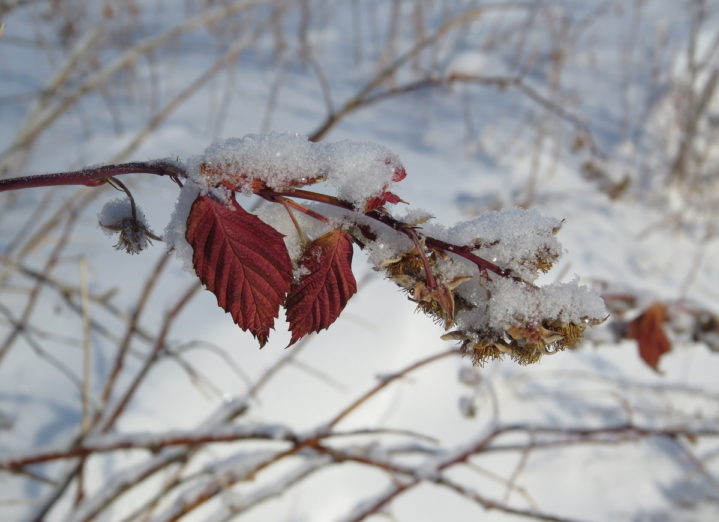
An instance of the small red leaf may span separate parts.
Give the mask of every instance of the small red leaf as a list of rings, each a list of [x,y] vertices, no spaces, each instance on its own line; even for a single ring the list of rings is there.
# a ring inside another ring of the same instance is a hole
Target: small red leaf
[[[407,174],[405,169],[403,165],[399,164],[396,159],[389,157],[385,159],[385,164],[393,167],[393,174],[392,181],[397,182],[401,181],[406,178]]]
[[[403,166],[399,165],[394,169],[392,181],[397,182],[401,181],[406,178],[407,174],[405,169]]]
[[[386,204],[396,204],[404,201],[398,196],[388,190],[390,184],[388,184],[379,195],[371,198],[366,202],[364,210],[366,212],[378,209]],[[397,164],[392,158],[385,159],[385,164],[393,167],[392,182],[399,182],[406,178],[407,174],[405,169],[401,164]]]
[[[365,205],[365,212],[371,211],[383,206],[388,203],[391,204],[396,204],[404,201],[400,197],[393,193],[388,191],[386,191],[377,196],[369,199]]]
[[[198,276],[208,289],[214,293],[220,306],[232,315],[234,321],[244,330],[249,331],[259,340],[261,348],[265,344],[292,280],[292,266],[281,234],[233,201],[230,209],[206,196],[198,196],[192,206],[187,224],[186,238],[193,249],[193,265]]]
[[[627,337],[636,340],[639,346],[639,352],[641,357],[647,365],[658,372],[658,364],[661,356],[671,350],[671,344],[665,333],[662,325],[666,320],[666,308],[664,304],[657,302],[650,306],[639,316],[629,323]]]
[[[313,241],[300,258],[299,264],[309,272],[294,284],[287,297],[286,305],[287,317],[292,335],[290,345],[309,333],[328,328],[337,318],[350,298],[357,291],[356,282],[351,270],[353,247],[351,237],[344,230],[334,230]]]

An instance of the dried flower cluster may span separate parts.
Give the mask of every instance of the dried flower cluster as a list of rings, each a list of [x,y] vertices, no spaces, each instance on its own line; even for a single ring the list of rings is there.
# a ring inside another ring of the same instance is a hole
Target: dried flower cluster
[[[489,242],[478,236],[469,242],[472,246],[426,246],[433,240],[422,237],[415,247],[396,258],[382,262],[378,268],[410,295],[420,311],[432,317],[448,331],[442,339],[460,341],[465,352],[478,364],[507,355],[521,364],[535,363],[544,355],[576,346],[588,326],[601,323],[607,316],[601,299],[576,283],[539,287],[530,282],[541,272],[547,272],[559,255],[558,243],[553,242],[553,236],[559,229],[559,225],[546,230],[547,236],[537,243],[537,249],[529,253],[520,244],[516,250],[523,253],[518,259],[510,260],[504,265],[517,268],[502,268],[487,262],[487,267],[480,266],[484,251],[497,248],[506,239],[498,238]],[[536,214],[511,211],[529,226]],[[521,273],[528,279],[520,278],[516,273]]]

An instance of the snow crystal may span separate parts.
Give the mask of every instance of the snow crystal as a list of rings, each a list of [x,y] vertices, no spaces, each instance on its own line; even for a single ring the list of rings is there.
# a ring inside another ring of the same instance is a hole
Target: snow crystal
[[[393,218],[404,223],[415,225],[421,224],[429,221],[434,218],[434,215],[424,209],[404,206],[405,207],[400,207],[400,210],[395,210],[394,212],[390,212]]]
[[[393,178],[395,167],[400,165],[399,159],[387,148],[375,144],[344,141],[343,142],[320,144],[316,145],[319,149],[320,153],[328,159],[329,166],[327,174],[327,181],[336,187],[340,198],[350,201],[358,208],[363,208],[365,203],[371,198],[377,196],[386,190]]]
[[[414,246],[413,242],[405,235],[395,230],[362,215],[355,216],[354,221],[362,225],[374,235],[375,239],[365,244],[364,251],[370,263],[375,266],[379,266],[388,261],[395,260],[405,253],[411,250]]]
[[[268,134],[266,135],[248,135],[242,138],[231,138],[212,144],[201,155],[190,159],[191,174],[211,185],[228,182],[246,194],[252,194],[251,179],[263,180],[270,188],[278,190],[289,188],[294,180],[306,180],[323,175],[327,168],[327,161],[316,153],[312,143],[302,136],[290,134]]]
[[[107,202],[103,207],[98,215],[98,221],[105,233],[111,236],[115,234],[117,230],[112,230],[119,223],[123,220],[132,217],[132,208],[130,200],[126,198],[119,198]],[[145,215],[139,208],[136,208],[136,220],[147,226]]]
[[[176,205],[170,220],[164,231],[164,239],[168,250],[172,250],[175,254],[182,262],[184,269],[189,272],[194,273],[192,258],[193,251],[191,246],[187,241],[185,236],[186,232],[187,221],[193,203],[201,192],[201,188],[192,181],[188,179],[180,192]]]
[[[582,324],[585,319],[594,320],[601,320],[608,315],[603,300],[588,288],[580,285],[576,280],[568,283],[553,284],[541,287],[531,287],[508,278],[497,277],[485,284],[487,288],[484,303],[474,301],[478,309],[458,314],[457,325],[478,330],[502,331],[513,326],[539,324],[546,319],[554,319],[564,323]]]
[[[518,276],[530,282],[537,278],[537,264],[545,260],[550,263],[561,254],[561,245],[554,235],[561,225],[561,220],[546,217],[534,210],[516,208],[507,210],[490,212],[469,221],[459,223],[448,229],[433,223],[426,224],[422,230],[437,238],[458,245],[476,247],[472,250],[481,257],[505,269],[510,269]]]
[[[334,185],[339,197],[350,202],[358,208],[363,208],[368,200],[383,193],[392,181],[396,169],[400,164],[398,158],[387,148],[375,144],[344,141],[333,143],[312,143],[304,136],[297,134],[248,135],[242,138],[232,138],[210,145],[204,153],[189,160],[190,176],[197,182],[209,187],[225,182],[247,195],[253,192],[253,181],[261,181],[269,188],[280,191],[318,179]]]

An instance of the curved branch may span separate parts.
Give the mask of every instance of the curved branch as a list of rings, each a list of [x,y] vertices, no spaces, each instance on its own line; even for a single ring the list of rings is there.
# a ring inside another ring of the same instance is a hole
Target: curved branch
[[[169,177],[179,183],[179,178],[186,178],[187,174],[184,168],[180,163],[168,160],[159,160],[144,162],[133,162],[95,167],[72,171],[4,179],[0,179],[0,192],[5,191],[39,187],[71,185],[99,186],[105,183],[110,177],[129,174],[152,174]]]

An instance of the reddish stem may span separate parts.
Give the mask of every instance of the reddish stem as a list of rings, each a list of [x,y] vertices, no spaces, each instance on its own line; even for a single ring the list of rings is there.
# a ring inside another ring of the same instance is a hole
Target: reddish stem
[[[432,289],[437,288],[437,284],[433,274],[423,246],[420,241],[417,233],[414,228],[408,227],[407,226],[405,234],[408,235],[414,244],[424,268],[426,277],[427,288]]]
[[[326,217],[303,206],[294,201],[282,196],[267,196],[260,194],[263,198],[269,201],[281,203],[287,207],[290,207],[315,219],[323,222],[328,223],[329,221]],[[293,216],[290,214],[291,218]],[[293,221],[295,221],[293,217]]]
[[[292,189],[287,191],[277,192],[270,189],[265,189],[258,192],[259,195],[267,199],[274,196],[295,197],[327,204],[348,210],[356,211],[355,207],[349,202],[330,195],[299,189]]]
[[[452,253],[462,257],[473,263],[481,270],[487,270],[503,277],[508,277],[531,286],[531,284],[512,274],[510,270],[503,269],[497,265],[478,256],[471,252],[471,247],[455,245],[429,236],[423,236],[427,247]],[[358,211],[350,202],[332,196],[299,189],[279,192],[266,189],[257,193],[266,199],[278,196],[283,197],[295,197],[320,202],[348,210]],[[380,222],[412,239],[413,230],[407,227],[407,224],[397,220],[381,210],[373,210],[363,214]]]
[[[478,256],[471,252],[471,247],[454,245],[432,237],[426,237],[425,243],[428,247],[443,250],[461,256],[477,265],[481,269],[493,272],[503,277],[510,277],[519,281],[520,279],[512,275],[510,270],[501,268],[497,265]]]
[[[98,186],[106,182],[109,177],[134,173],[141,174],[153,174],[163,176],[169,176],[176,181],[187,176],[181,165],[168,161],[152,161],[150,162],[135,162],[113,165],[109,165],[72,171],[56,173],[5,179],[0,180],[0,191],[5,191],[38,187],[73,185]]]
[[[187,174],[182,166],[170,161],[152,161],[150,162],[134,162],[96,167],[73,171],[5,179],[0,180],[0,192],[27,188],[68,185],[98,186],[106,182],[110,177],[128,174],[152,174],[170,177],[179,184],[179,178],[185,178]],[[509,277],[521,282],[525,282],[520,278],[512,275],[510,271],[501,268],[495,264],[472,253],[470,247],[454,245],[425,235],[425,245],[432,249],[441,250],[461,256],[473,263],[481,270],[487,270],[503,277]],[[277,198],[292,197],[314,201],[357,212],[356,208],[349,202],[333,196],[300,189],[293,189],[279,192],[269,189],[261,189],[256,194],[268,200],[278,202]],[[363,213],[368,217],[380,222],[416,241],[416,233],[404,223],[400,222],[381,210],[376,210]],[[326,222],[326,218],[300,205],[292,204],[293,207],[314,218]],[[428,275],[428,284],[432,276]]]

